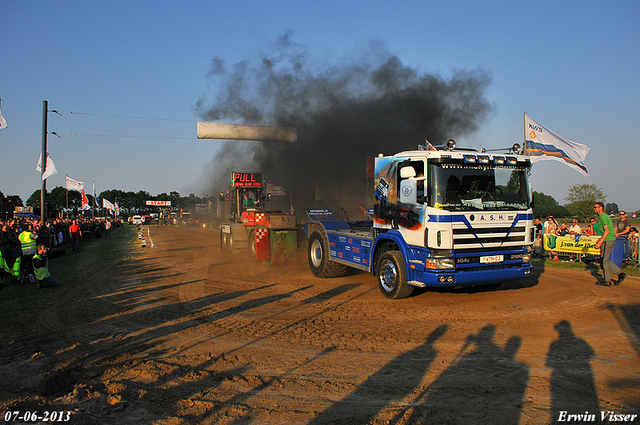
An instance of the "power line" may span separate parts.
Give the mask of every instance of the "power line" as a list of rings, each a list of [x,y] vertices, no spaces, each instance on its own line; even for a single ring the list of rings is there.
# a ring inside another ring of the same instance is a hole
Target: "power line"
[[[73,111],[68,114],[78,115],[99,116],[103,117],[122,118],[136,119],[151,120],[162,121],[185,122],[190,122],[188,123],[199,122],[196,120],[184,120],[178,119],[158,118],[148,117],[126,116],[122,115],[104,114],[89,113],[81,112],[73,112]]]
[[[183,137],[161,136],[147,136],[125,135],[116,135],[94,134],[70,133],[65,135],[73,136],[96,137],[101,137],[124,138],[136,138],[159,139],[176,139],[193,140],[195,137]]]
[[[191,123],[197,123],[197,120],[188,120],[176,119],[160,118],[148,117],[130,116],[110,114],[103,114],[71,111],[69,112],[64,112],[73,115],[80,115],[104,117],[115,118],[119,118],[136,119],[158,121],[182,122]],[[74,136],[95,137],[127,138],[156,139],[172,139],[193,140],[193,137],[182,137],[160,136],[146,136],[124,135],[91,134],[79,133],[69,133],[64,135]],[[61,115],[63,114],[57,110],[53,111]],[[61,133],[55,133],[59,138]]]

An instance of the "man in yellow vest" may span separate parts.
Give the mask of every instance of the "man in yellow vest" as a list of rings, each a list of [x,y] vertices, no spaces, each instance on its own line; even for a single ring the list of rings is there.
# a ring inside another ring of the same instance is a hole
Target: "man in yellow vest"
[[[19,234],[19,240],[21,244],[22,252],[22,264],[27,274],[33,274],[32,263],[32,259],[35,254],[37,250],[36,246],[38,235],[33,230],[33,225],[29,223],[25,225],[25,229]]]
[[[37,253],[33,257],[33,265],[36,281],[36,287],[37,289],[49,287],[55,287],[60,286],[60,282],[51,275],[48,268],[48,257],[47,255],[48,249],[41,243],[37,245]]]

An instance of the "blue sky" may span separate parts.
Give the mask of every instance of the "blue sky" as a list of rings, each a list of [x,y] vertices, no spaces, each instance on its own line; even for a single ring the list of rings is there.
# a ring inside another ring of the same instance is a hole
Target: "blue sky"
[[[94,180],[98,192],[109,189],[146,190],[153,195],[177,190],[180,194],[213,195],[224,188],[212,188],[204,170],[214,164],[221,142],[196,139],[196,102],[212,98],[217,82],[207,76],[214,56],[230,65],[267,51],[277,38],[288,32],[317,64],[332,64],[357,55],[365,44],[378,43],[408,67],[448,79],[457,71],[485,70],[493,79],[484,96],[494,109],[476,132],[456,141],[462,146],[497,148],[523,141],[523,113],[568,139],[590,146],[587,158],[588,178],[555,161],[536,162],[532,175],[534,190],[551,195],[563,204],[570,185],[588,183],[599,185],[611,201],[628,210],[640,210],[638,159],[640,150],[634,123],[640,113],[640,1],[552,1],[530,2],[498,1],[324,1],[320,2],[258,1],[34,1],[4,0],[0,6],[0,87],[1,109],[9,127],[0,131],[0,191],[27,199],[40,183],[35,167],[41,148],[42,100],[63,115],[49,114],[49,130],[63,137],[48,136],[49,149],[59,173],[47,179],[47,189],[64,185],[65,173],[89,187]]]

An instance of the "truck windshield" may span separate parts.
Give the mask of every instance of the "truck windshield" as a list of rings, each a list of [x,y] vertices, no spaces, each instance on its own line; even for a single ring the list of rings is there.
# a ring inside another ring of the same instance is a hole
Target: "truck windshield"
[[[530,194],[526,168],[514,167],[499,167],[493,168],[486,166],[440,163],[430,163],[429,167],[428,182],[428,205],[434,207],[451,211],[458,210],[527,210],[530,205]]]

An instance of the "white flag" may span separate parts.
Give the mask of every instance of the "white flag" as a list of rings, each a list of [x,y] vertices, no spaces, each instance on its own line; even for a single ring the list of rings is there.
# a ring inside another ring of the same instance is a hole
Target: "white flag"
[[[81,192],[84,188],[84,183],[79,181],[74,180],[70,178],[67,175],[66,180],[66,189]]]
[[[7,127],[6,121],[2,115],[1,110],[0,113],[0,129],[3,129]]]
[[[113,204],[109,201],[107,199],[103,198],[102,207],[110,210],[114,210],[115,208]]]
[[[551,130],[545,127],[525,115],[525,155],[531,156],[531,161],[544,160],[550,159],[562,162],[577,170],[585,176],[588,176],[588,171],[584,163],[586,156],[590,149],[588,146],[563,138]]]
[[[45,171],[42,175],[43,180],[53,175],[58,173],[58,172],[52,160],[51,156],[47,151],[46,158]],[[41,153],[36,167],[36,171],[41,172],[41,167],[42,157]]]

